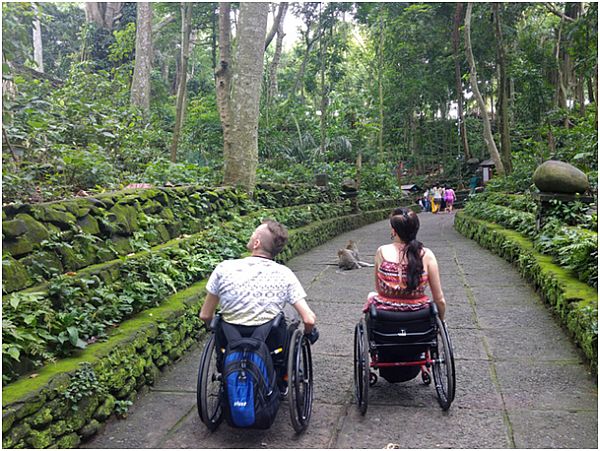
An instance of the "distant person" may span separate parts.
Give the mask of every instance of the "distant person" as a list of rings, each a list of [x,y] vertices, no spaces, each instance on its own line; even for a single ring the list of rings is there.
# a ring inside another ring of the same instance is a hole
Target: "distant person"
[[[474,174],[471,178],[469,183],[470,193],[471,195],[475,193],[476,189],[478,186],[479,182],[479,178],[477,174]]]
[[[424,207],[423,206],[424,211],[430,211],[430,204],[429,195],[430,197],[429,189],[426,189],[423,195],[423,199]]]
[[[447,184],[445,190],[444,194],[446,206],[446,212],[451,213],[453,210],[453,205],[456,199],[456,195],[454,190],[448,185]]]
[[[375,284],[376,292],[371,292],[363,309],[365,313],[373,303],[377,309],[399,311],[415,311],[430,307],[430,301],[424,290],[429,285],[432,293],[433,301],[436,305],[441,319],[445,318],[446,303],[442,289],[437,261],[433,252],[416,239],[420,225],[417,213],[407,208],[397,208],[392,212],[390,219],[392,243],[380,246],[375,255]]]
[[[441,206],[441,199],[442,199],[440,190],[437,186],[437,185],[433,187],[433,198],[432,209],[432,213],[437,214]]]
[[[445,190],[444,186],[441,186],[440,184],[439,191],[440,189],[441,202],[439,211],[446,211],[445,191]]]

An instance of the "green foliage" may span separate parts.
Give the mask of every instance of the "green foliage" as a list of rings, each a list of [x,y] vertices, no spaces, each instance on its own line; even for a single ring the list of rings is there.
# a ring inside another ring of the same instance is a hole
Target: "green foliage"
[[[161,158],[147,164],[143,174],[141,176],[141,180],[156,185],[163,185],[168,182],[174,184],[183,184],[187,183],[211,186],[215,186],[221,178],[221,172],[213,168],[206,166],[202,166],[192,163],[173,163],[167,159]]]
[[[22,358],[26,358],[33,364],[47,360],[52,358],[52,353],[47,350],[47,342],[55,339],[51,332],[57,325],[56,315],[49,299],[42,294],[43,293],[17,293],[8,297],[3,295],[2,304],[3,308],[2,329],[2,347],[3,383],[16,375],[18,368],[18,363],[22,362]]]
[[[544,216],[545,220],[544,227],[538,231],[534,220],[538,207],[529,195],[513,195],[497,192],[486,191],[471,198],[464,209],[466,213],[476,218],[501,225],[506,228],[517,231],[530,238],[539,252],[552,256],[556,263],[565,268],[572,270],[579,280],[591,286],[597,287],[598,256],[597,227],[597,214],[591,215],[587,213],[587,206],[579,202],[567,204],[559,201],[551,201],[552,207]]]
[[[100,382],[94,370],[90,364],[84,362],[71,378],[69,385],[61,395],[71,404],[71,409],[74,411],[78,411],[78,402],[83,399],[95,395],[99,395],[104,396],[108,394],[107,390]]]

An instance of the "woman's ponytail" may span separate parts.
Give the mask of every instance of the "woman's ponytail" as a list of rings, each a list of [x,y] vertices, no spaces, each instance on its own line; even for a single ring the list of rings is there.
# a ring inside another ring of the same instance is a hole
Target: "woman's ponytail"
[[[423,244],[415,238],[410,241],[406,244],[405,251],[407,262],[407,288],[412,291],[416,289],[420,284],[423,271],[423,265],[422,256]]]
[[[416,289],[420,284],[423,271],[423,244],[416,239],[417,234],[420,225],[418,217],[413,211],[407,208],[402,207],[394,210],[391,215],[390,220],[391,225],[401,240],[406,244],[403,252],[406,257],[407,267],[407,288],[412,291]]]

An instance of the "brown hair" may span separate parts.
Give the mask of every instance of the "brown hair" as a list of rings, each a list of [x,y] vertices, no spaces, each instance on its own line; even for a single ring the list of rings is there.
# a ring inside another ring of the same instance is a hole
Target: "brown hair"
[[[404,254],[407,259],[407,288],[414,291],[419,285],[423,271],[423,265],[422,256],[423,244],[416,239],[420,224],[417,214],[413,211],[404,207],[394,209],[390,216],[390,224],[399,237],[406,245],[404,249]],[[401,254],[399,262],[403,259]]]
[[[261,239],[262,248],[271,255],[272,259],[281,252],[288,240],[288,232],[284,225],[274,220],[266,219],[268,220],[263,220],[262,224],[266,224],[269,233],[262,236]]]

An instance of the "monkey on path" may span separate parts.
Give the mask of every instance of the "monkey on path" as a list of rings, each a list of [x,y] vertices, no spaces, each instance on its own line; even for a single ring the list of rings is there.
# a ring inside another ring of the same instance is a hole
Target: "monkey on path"
[[[359,269],[362,267],[371,267],[375,265],[365,262],[361,261],[356,243],[350,239],[345,249],[338,249],[338,264],[339,268],[346,270]]]

